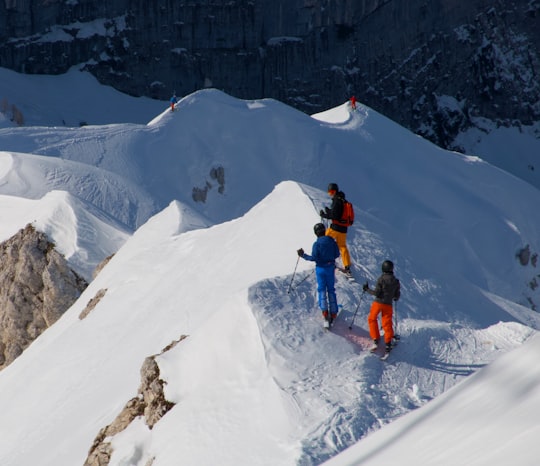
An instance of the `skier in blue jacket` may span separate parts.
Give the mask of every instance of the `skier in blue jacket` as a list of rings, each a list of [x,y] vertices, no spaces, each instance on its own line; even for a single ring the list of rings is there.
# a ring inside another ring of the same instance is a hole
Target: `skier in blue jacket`
[[[174,93],[172,97],[170,99],[170,105],[171,111],[174,111],[175,107],[175,106],[178,101],[176,94]]]
[[[340,255],[340,251],[335,240],[329,236],[325,236],[326,228],[323,223],[317,223],[314,227],[314,232],[317,237],[316,241],[313,245],[311,255],[306,254],[302,248],[297,251],[298,255],[306,260],[313,261],[316,263],[316,271],[318,298],[318,303],[325,321],[325,327],[329,328],[336,317],[338,308],[335,287],[335,261]]]

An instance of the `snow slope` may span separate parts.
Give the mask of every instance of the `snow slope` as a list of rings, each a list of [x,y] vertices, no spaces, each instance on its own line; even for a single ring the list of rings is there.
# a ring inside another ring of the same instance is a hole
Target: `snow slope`
[[[135,395],[142,360],[185,334],[188,338],[158,359],[168,400],[178,403],[152,431],[137,422],[114,440],[115,450],[111,464],[144,464],[152,457],[155,464],[173,464],[181,457],[191,464],[318,464],[369,431],[440,394],[446,388],[506,350],[519,345],[534,332],[529,328],[513,322],[476,330],[454,323],[407,320],[401,329],[404,344],[396,349],[394,365],[386,366],[364,350],[369,341],[365,329],[365,306],[351,333],[346,326],[359,295],[358,286],[340,281],[337,292],[344,307],[342,322],[332,334],[322,330],[313,292],[313,280],[303,282],[290,294],[286,294],[295,255],[282,253],[313,241],[310,227],[289,231],[275,226],[275,219],[309,225],[317,221],[310,197],[295,183],[280,184],[274,192],[242,218],[209,228],[183,233],[184,216],[176,202],[141,228],[122,248],[64,317],[43,335],[0,375],[2,422],[15,427],[6,432],[1,464],[82,464],[90,444],[100,428],[111,421],[125,402]],[[91,297],[106,287],[107,294],[85,321],[77,318]],[[311,273],[310,263],[300,262],[297,272],[301,276]],[[11,382],[22,378],[31,373],[33,383],[23,386]],[[211,254],[212,266],[202,270],[200,265]],[[20,451],[21,437],[33,447]],[[294,212],[286,208],[292,201],[298,207]]]
[[[11,127],[15,124],[10,119],[13,105],[23,114],[24,126],[77,127],[84,125],[99,125],[115,123],[145,123],[166,107],[168,103],[145,98],[134,98],[118,92],[111,87],[101,85],[90,73],[79,71],[78,67],[73,67],[66,74],[52,76],[42,75],[22,74],[0,67],[0,127]]]
[[[454,142],[467,153],[476,155],[496,166],[501,168],[540,189],[540,121],[530,126],[521,125],[513,127],[504,127],[492,121],[476,118],[472,118],[476,126],[460,134]]]
[[[345,105],[311,118],[274,101],[239,101],[212,89],[184,97],[174,113],[166,110],[147,124],[121,124],[76,128],[29,127],[0,129],[0,211],[7,219],[0,229],[3,238],[32,220],[49,231],[78,268],[88,267],[84,254],[96,263],[117,246],[118,252],[64,316],[0,374],[0,428],[4,434],[0,449],[0,464],[82,465],[97,432],[112,421],[138,388],[140,366],[146,357],[156,354],[167,398],[176,404],[151,431],[140,419],[114,438],[110,465],[175,465],[180,461],[200,465],[318,465],[330,459],[350,465],[369,449],[371,433],[386,425],[404,425],[410,414],[427,420],[418,423],[420,435],[430,426],[429,408],[444,402],[447,390],[475,394],[476,380],[489,379],[481,369],[531,339],[540,327],[540,315],[529,308],[540,299],[532,284],[538,274],[535,257],[539,248],[538,190],[479,159],[440,150],[362,105],[352,116]],[[310,249],[319,209],[330,202],[324,189],[329,181],[337,181],[354,204],[358,219],[347,237],[358,281],[375,282],[383,259],[393,259],[404,293],[396,308],[398,330],[403,339],[386,364],[364,350],[370,342],[365,323],[370,304],[359,287],[338,276],[337,290],[342,312],[333,332],[324,332],[316,302],[312,264],[296,258],[296,248]],[[427,450],[425,464],[458,464],[476,442],[462,442],[464,452]],[[525,464],[537,456],[516,441],[504,449]],[[78,316],[102,289],[105,295],[85,320]],[[377,441],[390,445],[395,432],[386,437],[383,427]],[[185,334],[189,337],[161,355],[162,349]],[[487,428],[498,439],[503,427],[491,422]],[[503,378],[509,363],[496,368]],[[364,437],[357,447],[335,456]],[[497,392],[484,395],[497,403]],[[506,398],[511,406],[517,389]],[[527,246],[531,256],[518,255]]]
[[[101,260],[116,252],[124,243],[130,235],[129,231],[112,218],[97,210],[90,205],[64,191],[51,191],[42,198],[37,200],[26,199],[21,197],[0,195],[0,216],[2,220],[0,227],[0,241],[5,241],[15,234],[20,229],[30,223],[53,239],[59,252],[67,259],[71,266],[88,280],[92,279],[92,273]]]
[[[485,465],[504,465],[516,463],[532,466],[538,463],[538,449],[535,444],[540,430],[535,414],[540,406],[540,369],[537,360],[540,349],[540,340],[538,336],[519,348],[503,356],[489,366],[439,397],[424,407],[400,419],[370,436],[331,460],[324,462],[325,466],[355,466],[377,464],[394,464],[398,457],[401,464],[436,464],[441,466],[463,464],[472,466]]]

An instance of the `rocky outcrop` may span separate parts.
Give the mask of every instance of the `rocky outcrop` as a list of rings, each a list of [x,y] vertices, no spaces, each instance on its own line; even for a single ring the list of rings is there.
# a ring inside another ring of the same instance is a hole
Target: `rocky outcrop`
[[[146,357],[141,368],[141,382],[137,396],[128,401],[122,410],[112,423],[102,429],[96,437],[90,449],[84,466],[105,466],[109,464],[112,453],[111,439],[117,434],[123,431],[137,418],[142,417],[148,428],[152,429],[155,425],[175,404],[165,399],[163,387],[165,382],[161,380],[159,367],[155,359],[157,355]],[[161,354],[171,349],[187,337],[183,335],[179,340],[175,341],[162,350]],[[151,464],[151,460],[146,464]]]
[[[193,187],[192,192],[192,199],[196,202],[206,202],[207,196],[209,191],[217,185],[217,190],[220,194],[224,194],[225,190],[225,171],[224,167],[220,166],[212,167],[209,173],[210,181],[207,179],[203,187]]]
[[[28,225],[9,240],[0,245],[0,262],[2,266],[0,272],[0,369],[4,368],[16,358],[46,329],[55,323],[80,295],[87,285],[84,279],[71,269],[63,256],[56,251],[53,243],[49,241],[45,234],[38,231],[32,226]]]
[[[537,252],[532,252],[529,244],[522,248],[516,253],[516,257],[521,265],[527,269],[528,275],[528,284],[527,282],[528,289],[523,292],[523,296],[527,302],[521,303],[535,311],[538,311],[538,290],[540,287],[540,274],[537,268],[539,256]]]
[[[100,289],[96,294],[87,304],[87,305],[84,310],[80,313],[79,318],[81,321],[85,318],[90,314],[105,295],[107,291],[107,289]]]
[[[143,95],[167,100],[173,92],[184,95],[205,87],[214,87],[241,98],[273,97],[311,114],[342,103],[351,95],[403,125],[450,149],[458,131],[475,124],[474,117],[480,116],[504,125],[529,124],[540,117],[540,53],[540,0],[432,0],[360,0],[200,0],[169,2],[158,0],[80,0],[76,2],[25,0],[0,1],[0,66],[26,73],[60,74],[75,64],[82,64],[103,82],[131,95]]]

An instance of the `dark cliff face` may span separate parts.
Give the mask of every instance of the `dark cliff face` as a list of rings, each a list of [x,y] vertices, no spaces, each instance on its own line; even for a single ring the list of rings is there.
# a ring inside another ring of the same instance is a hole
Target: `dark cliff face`
[[[471,125],[475,116],[482,116],[503,124],[530,123],[540,118],[540,56],[540,0],[432,0],[235,0],[4,0],[0,1],[0,66],[21,72],[55,74],[65,72],[71,65],[82,64],[103,82],[131,95],[144,95],[165,100],[175,91],[180,96],[205,87],[214,87],[241,98],[273,97],[309,113],[320,111],[341,103],[354,94],[358,99],[405,126],[449,148],[457,132]]]

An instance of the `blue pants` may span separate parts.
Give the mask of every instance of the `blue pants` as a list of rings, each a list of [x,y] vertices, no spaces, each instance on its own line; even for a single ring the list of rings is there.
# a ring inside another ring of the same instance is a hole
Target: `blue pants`
[[[316,273],[318,297],[318,302],[319,306],[322,311],[330,311],[331,314],[337,314],[338,307],[337,304],[337,300],[335,290],[335,268],[332,264],[332,266],[323,267],[319,266],[316,267]]]

